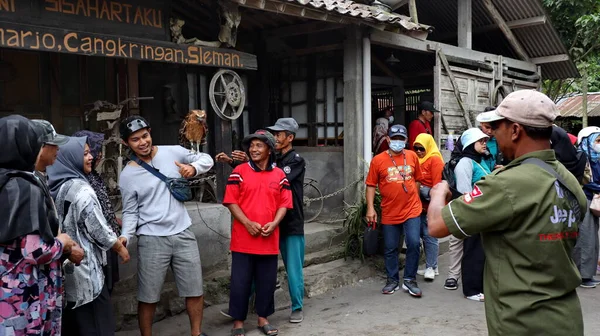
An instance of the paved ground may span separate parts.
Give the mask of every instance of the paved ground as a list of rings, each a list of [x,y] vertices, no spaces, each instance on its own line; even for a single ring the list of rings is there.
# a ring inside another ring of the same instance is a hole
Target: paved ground
[[[392,295],[383,295],[379,293],[385,279],[381,278],[367,279],[353,286],[333,290],[319,297],[305,300],[305,322],[294,325],[287,322],[289,311],[280,311],[270,318],[271,323],[279,327],[281,335],[416,335],[471,336],[487,334],[484,312],[484,304],[465,300],[460,290],[450,291],[443,289],[443,274],[431,283],[419,282],[424,294],[421,299],[415,299],[404,293],[398,292]],[[581,289],[579,292],[583,307],[586,335],[600,335],[600,320],[597,315],[600,310],[600,287],[596,289]],[[188,317],[184,314],[155,323],[154,334],[160,336],[182,336],[189,335]],[[218,335],[222,336],[229,335],[231,324],[217,312],[224,306],[216,306],[205,309],[205,324],[204,331],[210,336]],[[246,328],[249,335],[261,335],[256,328],[256,316],[252,315],[247,319]],[[447,254],[440,258],[440,270],[447,269]],[[139,335],[138,331],[118,332],[116,336],[130,336]]]

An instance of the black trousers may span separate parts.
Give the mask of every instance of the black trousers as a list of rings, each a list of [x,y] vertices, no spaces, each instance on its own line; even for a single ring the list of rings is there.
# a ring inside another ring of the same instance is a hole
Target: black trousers
[[[69,302],[63,311],[62,326],[62,336],[113,336],[116,329],[112,305],[107,286],[105,284],[99,296],[91,302],[72,310],[74,303]]]
[[[464,240],[463,249],[463,256],[461,268],[462,268],[462,285],[464,296],[470,296],[483,293],[483,277],[485,261],[485,257],[482,243],[480,235],[478,234],[467,238]]]
[[[248,313],[248,299],[251,294],[253,281],[255,285],[255,309],[258,316],[265,318],[274,313],[274,293],[276,288],[278,255],[258,255],[235,252],[232,252],[232,264],[229,307],[229,313],[234,320],[245,321]]]
[[[107,261],[107,265],[103,269],[105,277],[105,284],[107,287],[109,294],[111,295],[115,285],[119,280],[119,259],[118,255],[114,250],[110,249],[110,250],[106,251]]]

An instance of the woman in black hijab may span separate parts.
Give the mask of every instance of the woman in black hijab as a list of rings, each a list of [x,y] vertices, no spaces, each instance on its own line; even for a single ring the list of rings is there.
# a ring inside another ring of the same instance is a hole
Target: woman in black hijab
[[[0,268],[2,275],[3,302],[8,304],[0,305],[0,328],[12,334],[21,335],[60,335],[62,308],[62,281],[61,258],[64,254],[68,254],[75,245],[74,241],[66,234],[58,234],[58,221],[56,217],[47,215],[54,210],[50,197],[45,191],[40,181],[33,174],[36,160],[42,146],[40,139],[41,134],[29,120],[20,116],[10,116],[0,119],[0,139],[3,149],[0,153],[0,235]]]

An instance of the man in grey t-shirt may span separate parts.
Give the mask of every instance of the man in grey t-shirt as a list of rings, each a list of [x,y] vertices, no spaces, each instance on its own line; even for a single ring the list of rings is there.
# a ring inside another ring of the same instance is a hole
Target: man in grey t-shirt
[[[122,171],[119,182],[123,203],[123,222],[121,240],[125,245],[135,233],[138,238],[138,314],[139,325],[142,336],[150,336],[152,332],[152,324],[157,303],[160,299],[160,295],[167,269],[172,267],[179,295],[186,298],[186,309],[190,319],[192,335],[205,335],[201,330],[203,310],[203,295],[201,263],[196,238],[190,229],[191,221],[184,204],[173,197],[164,182],[133,160]],[[208,154],[200,153],[195,154],[180,146],[153,146],[149,123],[141,116],[132,116],[122,121],[120,127],[121,137],[137,158],[167,177],[176,178],[188,178],[207,172],[213,165],[213,160]]]

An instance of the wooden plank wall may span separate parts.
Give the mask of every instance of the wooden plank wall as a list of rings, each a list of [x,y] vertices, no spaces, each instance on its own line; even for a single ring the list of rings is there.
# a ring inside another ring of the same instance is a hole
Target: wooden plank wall
[[[473,127],[479,124],[474,119],[479,113],[483,112],[486,107],[492,105],[492,96],[495,87],[499,82],[499,74],[496,63],[493,71],[480,68],[475,70],[471,67],[460,66],[455,63],[450,67],[459,89],[460,95],[470,116]],[[445,141],[447,135],[451,130],[457,138],[467,127],[464,114],[456,98],[452,84],[447,72],[438,60],[434,77],[439,76],[439,78],[434,78],[434,83],[435,87],[434,91],[436,107],[442,111],[447,129],[448,133],[442,128],[438,118],[436,118],[436,130],[435,135],[438,140]],[[538,84],[537,81],[526,81],[522,79],[517,79],[504,74],[503,78],[504,86],[509,88],[511,91],[525,89],[536,89]]]

